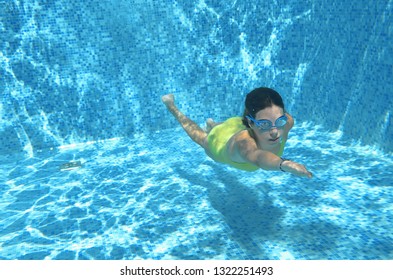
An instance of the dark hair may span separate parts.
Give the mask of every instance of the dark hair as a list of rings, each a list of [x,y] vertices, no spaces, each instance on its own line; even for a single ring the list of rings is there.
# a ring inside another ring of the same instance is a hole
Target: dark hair
[[[259,111],[272,106],[275,105],[282,108],[285,112],[284,104],[282,99],[279,93],[274,90],[269,88],[261,87],[262,88],[257,88],[248,93],[245,102],[245,108],[243,116],[243,123],[246,127],[250,127],[247,120],[246,115],[250,115],[254,118],[258,111]]]

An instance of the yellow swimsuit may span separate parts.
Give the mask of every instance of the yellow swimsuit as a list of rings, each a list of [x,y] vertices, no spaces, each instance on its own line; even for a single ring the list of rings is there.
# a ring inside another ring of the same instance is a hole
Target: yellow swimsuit
[[[243,125],[241,117],[232,117],[221,124],[214,127],[210,132],[207,137],[209,149],[215,161],[224,163],[229,165],[238,169],[249,171],[255,171],[259,169],[259,167],[249,163],[240,163],[232,161],[229,156],[227,152],[227,143],[232,136],[241,131],[247,129],[247,127]],[[285,143],[283,142],[280,149],[279,156],[282,155]]]

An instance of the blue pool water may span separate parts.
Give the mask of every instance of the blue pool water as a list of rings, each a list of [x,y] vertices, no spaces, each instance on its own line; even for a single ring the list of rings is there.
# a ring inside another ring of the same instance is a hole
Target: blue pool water
[[[0,1],[0,259],[393,259],[393,146],[392,21],[393,1],[354,1],[344,4],[340,1],[224,1],[122,1],[23,1]],[[241,113],[245,94],[256,86],[270,86],[281,92],[287,108],[296,121],[285,150],[285,156],[306,165],[316,175],[311,181],[279,172],[244,172],[214,162],[187,137],[161,103],[159,97],[168,92],[174,92],[180,109],[202,126],[208,116],[218,121]],[[74,168],[64,168],[70,162],[75,164]]]
[[[315,175],[314,179],[308,180],[277,172],[263,172],[246,173],[216,163],[208,158],[178,129],[163,130],[137,139],[113,139],[107,141],[62,147],[58,149],[39,152],[32,158],[14,156],[2,165],[1,236],[1,257],[7,259],[237,259],[391,259],[393,255],[393,235],[391,227],[393,219],[393,187],[392,157],[388,158],[375,149],[340,140],[340,135],[325,132],[310,124],[301,124],[295,128],[286,151],[294,159],[305,163]],[[60,165],[73,160],[81,160],[82,167],[67,171],[58,170]]]

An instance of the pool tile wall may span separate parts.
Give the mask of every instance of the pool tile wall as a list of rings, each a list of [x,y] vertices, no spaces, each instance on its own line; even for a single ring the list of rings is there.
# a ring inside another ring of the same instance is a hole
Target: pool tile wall
[[[392,68],[392,6],[391,1],[296,1],[271,3],[271,1],[188,1],[182,0],[166,2],[148,1],[4,1],[0,2],[0,155],[22,151],[30,154],[39,149],[72,143],[116,137],[132,137],[137,134],[175,127],[176,123],[160,102],[160,97],[167,92],[175,92],[179,107],[200,124],[209,116],[219,120],[242,113],[242,104],[246,93],[256,87],[267,86],[275,88],[283,95],[287,108],[298,121],[312,121],[331,131],[342,130],[345,137],[379,147],[388,153],[393,151],[393,130],[392,119],[393,97]]]

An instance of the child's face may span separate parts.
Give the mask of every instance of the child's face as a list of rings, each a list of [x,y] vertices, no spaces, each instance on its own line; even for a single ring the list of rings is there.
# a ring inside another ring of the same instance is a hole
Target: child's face
[[[262,110],[258,111],[255,117],[256,120],[269,120],[274,126],[270,129],[266,130],[262,130],[257,126],[254,123],[250,122],[250,125],[254,132],[256,136],[258,143],[261,148],[265,148],[269,149],[281,144],[281,138],[283,134],[283,130],[286,126],[276,127],[278,125],[276,121],[285,114],[282,108],[275,105],[271,106],[273,107],[268,107]]]

